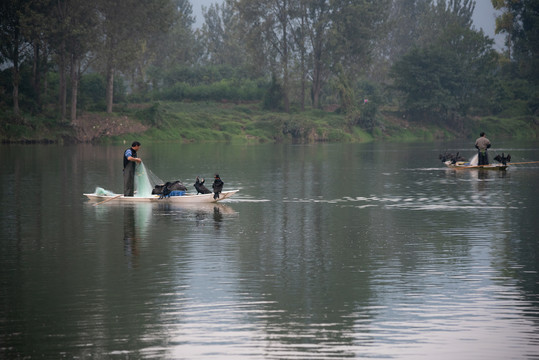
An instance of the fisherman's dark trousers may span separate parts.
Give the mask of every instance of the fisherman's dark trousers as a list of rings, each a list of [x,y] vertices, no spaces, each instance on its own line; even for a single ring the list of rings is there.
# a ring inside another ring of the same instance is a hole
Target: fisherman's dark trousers
[[[489,165],[488,154],[486,150],[484,151],[478,151],[478,165]]]
[[[134,194],[134,185],[135,167],[136,163],[130,161],[126,166],[123,171],[124,183],[124,196],[133,196]]]

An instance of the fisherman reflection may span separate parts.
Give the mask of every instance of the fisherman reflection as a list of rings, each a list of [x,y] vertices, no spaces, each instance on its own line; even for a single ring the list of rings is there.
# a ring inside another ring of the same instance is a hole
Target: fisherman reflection
[[[489,177],[489,172],[486,170],[479,170],[478,173],[478,179],[481,180],[487,180]]]
[[[477,187],[477,192],[484,193],[487,189],[487,188],[490,172],[489,170],[484,170],[480,169],[477,173],[477,180],[478,178]]]
[[[124,254],[127,258],[129,267],[135,267],[138,265],[135,261],[139,254],[138,245],[138,238],[136,233],[135,220],[135,211],[134,207],[126,206],[124,209]]]

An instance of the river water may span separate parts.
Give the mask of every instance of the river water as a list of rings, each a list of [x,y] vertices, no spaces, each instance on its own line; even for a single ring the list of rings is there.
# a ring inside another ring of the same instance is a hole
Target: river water
[[[472,156],[474,152],[469,142],[436,144],[324,144],[310,145],[142,144],[139,154],[148,170],[164,180],[182,180],[192,192],[195,176],[207,177],[208,188],[214,173],[219,172],[227,190],[240,189],[234,197],[216,205],[120,204],[113,201],[93,207],[82,194],[100,187],[116,192],[122,192],[122,152],[127,146],[97,145],[0,145],[0,202],[0,359],[68,358],[91,359],[319,359],[342,358],[425,359],[539,359],[539,164],[514,165],[505,172],[454,171],[443,167],[437,155],[446,150]],[[510,152],[513,162],[539,160],[539,143],[498,142],[491,153]]]

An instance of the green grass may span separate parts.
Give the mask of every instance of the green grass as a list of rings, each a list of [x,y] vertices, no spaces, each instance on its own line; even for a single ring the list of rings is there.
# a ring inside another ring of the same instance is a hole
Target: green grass
[[[495,134],[499,138],[503,138],[524,139],[537,138],[538,133],[537,129],[539,124],[538,119],[531,116],[521,116],[512,118],[500,117],[485,117],[475,122],[470,135],[471,138],[478,136],[481,131],[491,135]]]
[[[535,139],[539,133],[539,122],[537,117],[523,116],[510,118],[489,116],[479,119],[467,119],[459,132],[439,124],[407,122],[396,113],[378,114],[376,121],[377,126],[369,131],[351,123],[345,115],[313,109],[309,109],[304,112],[283,113],[263,111],[257,103],[240,104],[208,102],[167,102],[161,101],[131,109],[125,106],[120,109],[121,115],[136,119],[150,128],[143,133],[135,135],[142,141],[183,142],[220,142],[252,144],[278,142],[350,142],[395,141],[402,142],[448,140],[456,138],[474,138],[482,131],[499,138],[508,137],[520,139]],[[11,141],[50,139],[58,141],[69,138],[72,134],[70,126],[66,124],[59,124],[55,119],[26,117],[23,121],[8,121],[0,119],[0,139]],[[115,143],[131,139],[133,134],[124,134],[99,139],[99,141]]]

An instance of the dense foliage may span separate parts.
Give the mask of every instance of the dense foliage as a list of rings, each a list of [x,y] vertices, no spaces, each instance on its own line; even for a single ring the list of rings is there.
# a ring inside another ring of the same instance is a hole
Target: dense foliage
[[[397,110],[413,121],[433,121],[454,126],[470,116],[527,116],[535,120],[539,112],[539,34],[539,4],[533,0],[491,0],[501,14],[497,21],[497,31],[507,36],[506,51],[495,52],[492,40],[472,25],[475,0],[226,0],[204,9],[204,24],[196,30],[190,0],[128,0],[116,2],[101,0],[6,0],[0,4],[0,122],[32,126],[32,119],[43,116],[61,124],[72,122],[84,111],[113,111],[114,105],[155,101],[215,101],[258,102],[269,111],[304,112],[313,109],[336,109],[346,116],[347,124],[375,132],[381,109]]]

